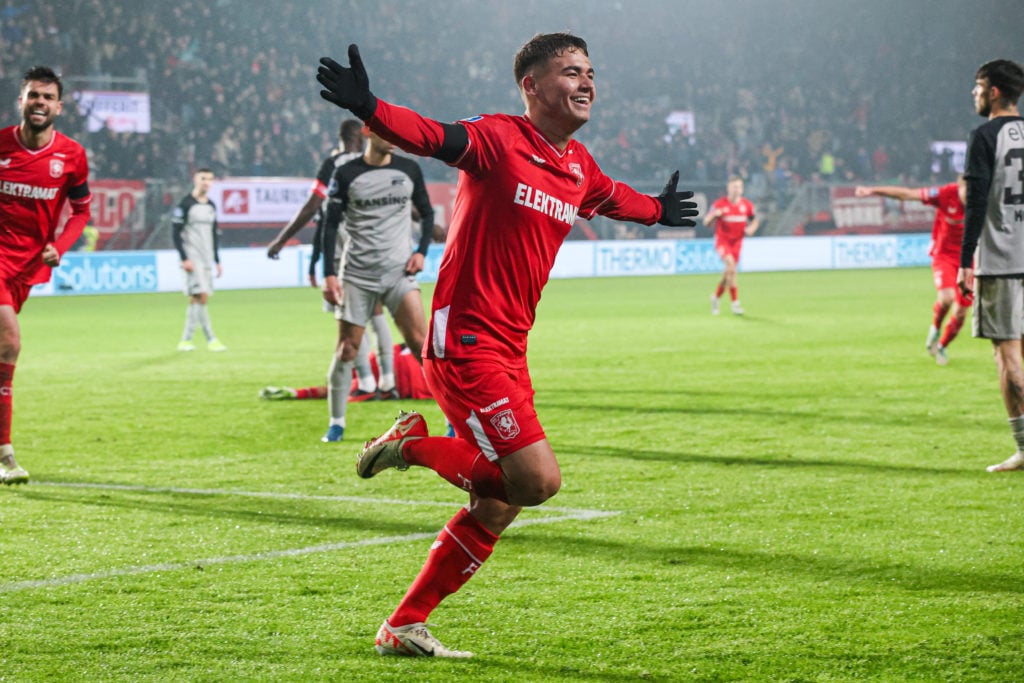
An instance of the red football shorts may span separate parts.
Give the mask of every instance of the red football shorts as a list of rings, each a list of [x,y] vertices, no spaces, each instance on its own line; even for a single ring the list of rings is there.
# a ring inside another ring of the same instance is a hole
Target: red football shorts
[[[427,383],[436,401],[452,424],[458,436],[477,445],[489,460],[494,461],[546,438],[533,403],[534,391],[525,358],[505,361],[454,359],[425,359],[423,368]]]
[[[715,238],[715,249],[721,259],[725,261],[727,256],[731,256],[736,264],[739,262],[742,243],[742,237],[734,240],[719,238]]]
[[[11,305],[17,314],[29,295],[32,285],[16,281],[0,279],[0,305]]]
[[[935,259],[932,265],[934,282],[936,290],[947,289],[955,289],[958,303],[962,308],[967,308],[973,305],[973,294],[963,295],[956,283],[959,266],[957,263],[947,260]]]

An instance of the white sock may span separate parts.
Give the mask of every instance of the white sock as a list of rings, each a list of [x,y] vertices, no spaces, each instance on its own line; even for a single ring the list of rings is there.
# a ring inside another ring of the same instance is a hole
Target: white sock
[[[195,329],[198,323],[198,312],[199,304],[191,303],[187,306],[185,324],[182,336],[182,341],[190,341],[194,334]]]
[[[371,322],[377,341],[378,352],[377,357],[381,378],[380,384],[382,390],[394,388],[394,345],[390,327],[384,314],[372,316]],[[384,377],[391,377],[390,384],[385,384]]]
[[[197,319],[205,336],[208,341],[213,341],[216,337],[213,331],[212,324],[209,317],[207,306],[202,304],[197,304],[198,311],[197,315]]]
[[[335,356],[332,360],[328,375],[328,401],[331,418],[344,420],[347,410],[348,399],[354,365],[353,361],[343,362]]]
[[[370,341],[367,337],[364,329],[364,335],[362,341],[358,350],[354,365],[358,381],[358,386],[360,390],[372,392],[376,390],[377,386],[377,380],[373,373],[372,366],[369,360],[370,347],[371,347]]]
[[[1008,422],[1009,422],[1017,448],[1017,452],[1024,453],[1024,415],[1013,418],[1009,418]]]

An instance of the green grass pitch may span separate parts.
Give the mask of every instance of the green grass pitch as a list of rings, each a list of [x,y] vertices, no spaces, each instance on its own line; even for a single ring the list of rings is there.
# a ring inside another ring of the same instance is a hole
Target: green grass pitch
[[[429,401],[353,404],[344,443],[322,444],[327,419],[324,401],[260,402],[257,389],[267,384],[322,384],[336,330],[311,289],[218,292],[210,314],[228,353],[176,352],[186,300],[175,294],[33,299],[22,312],[23,349],[15,378],[14,446],[33,483],[0,489],[0,680],[163,681],[1012,681],[1024,672],[1024,526],[1020,520],[1024,475],[985,473],[1013,451],[989,346],[965,333],[950,347],[950,365],[938,368],[923,348],[934,294],[927,269],[741,274],[745,317],[708,315],[713,276],[552,281],[541,304],[529,351],[539,414],[564,470],[564,489],[547,505],[525,512],[477,576],[431,615],[435,634],[449,646],[477,653],[468,661],[384,659],[373,652],[373,635],[417,573],[435,533],[465,499],[430,471],[387,472],[367,482],[354,476],[353,458],[362,441],[388,428],[399,406],[423,411],[434,433],[444,429],[439,409]]]

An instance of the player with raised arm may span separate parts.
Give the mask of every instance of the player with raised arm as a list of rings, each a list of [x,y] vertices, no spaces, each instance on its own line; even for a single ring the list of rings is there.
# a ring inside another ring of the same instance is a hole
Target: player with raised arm
[[[690,192],[677,192],[678,171],[672,175],[660,197],[647,196],[605,175],[574,133],[588,121],[596,94],[595,75],[584,39],[568,33],[534,35],[516,54],[512,70],[526,109],[524,115],[477,115],[455,123],[442,123],[374,97],[357,46],[348,47],[349,68],[323,57],[318,75],[323,97],[361,117],[373,132],[412,153],[437,158],[459,169],[457,193],[433,299],[428,342],[424,347],[424,371],[431,391],[455,429],[457,438],[431,437],[421,414],[402,412],[390,430],[367,444],[357,461],[357,474],[367,479],[388,468],[426,467],[468,493],[469,501],[441,530],[421,571],[393,613],[380,625],[375,644],[379,653],[389,655],[467,657],[472,653],[446,648],[431,633],[425,622],[435,606],[471,579],[491,553],[499,537],[525,507],[539,505],[557,493],[561,485],[560,467],[538,419],[526,357],[527,336],[535,320],[536,308],[560,246],[577,218],[601,215],[650,225],[693,226],[697,211]]]
[[[1000,380],[1000,389],[1017,449],[1007,460],[986,468],[991,472],[1024,470],[1024,359],[1021,354],[1024,334],[1024,123],[1016,104],[1024,90],[1024,69],[1015,62],[1001,59],[984,63],[977,72],[972,92],[976,113],[989,119],[972,133],[968,145],[964,175],[967,182],[963,241],[957,282],[964,293],[973,292],[975,299],[972,331],[974,336],[991,340]]]
[[[972,295],[961,293],[956,283],[963,233],[964,204],[966,192],[966,182],[962,176],[955,183],[921,188],[913,188],[898,186],[859,186],[855,188],[855,196],[862,197],[875,195],[903,201],[917,201],[936,208],[932,234],[932,242],[929,254],[932,258],[933,279],[938,296],[933,306],[933,318],[926,337],[926,348],[940,367],[948,364],[947,346],[955,339],[962,327],[973,301]],[[941,325],[949,312],[949,319],[944,330]]]
[[[753,203],[743,196],[744,182],[740,176],[732,176],[727,183],[727,195],[719,198],[712,204],[703,220],[705,227],[715,222],[715,249],[724,264],[724,270],[716,290],[710,297],[712,315],[719,315],[719,300],[727,288],[731,298],[731,311],[737,315],[742,315],[744,310],[738,298],[737,277],[737,269],[744,237],[752,235],[757,231],[759,224]]]
[[[27,483],[30,474],[15,461],[11,438],[13,376],[21,348],[20,328],[17,316],[28,296],[33,285],[49,281],[52,268],[59,266],[62,256],[78,239],[89,220],[91,196],[88,185],[88,163],[83,146],[54,129],[54,121],[62,112],[63,85],[59,76],[49,67],[35,66],[25,72],[21,82],[18,103],[22,119],[19,124],[0,130],[0,484]],[[58,226],[66,200],[70,206],[70,214],[58,236]]]

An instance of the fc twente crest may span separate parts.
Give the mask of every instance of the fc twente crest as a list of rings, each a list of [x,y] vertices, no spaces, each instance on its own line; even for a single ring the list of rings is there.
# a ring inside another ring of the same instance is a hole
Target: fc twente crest
[[[581,165],[578,163],[569,163],[568,167],[571,173],[575,175],[577,179],[577,186],[581,188],[584,178]]]
[[[520,432],[520,428],[511,410],[504,410],[490,418],[490,422],[498,432],[499,436],[504,440],[510,440],[516,437]]]
[[[63,175],[64,165],[64,160],[54,158],[50,160],[50,175],[55,178],[59,178]]]

